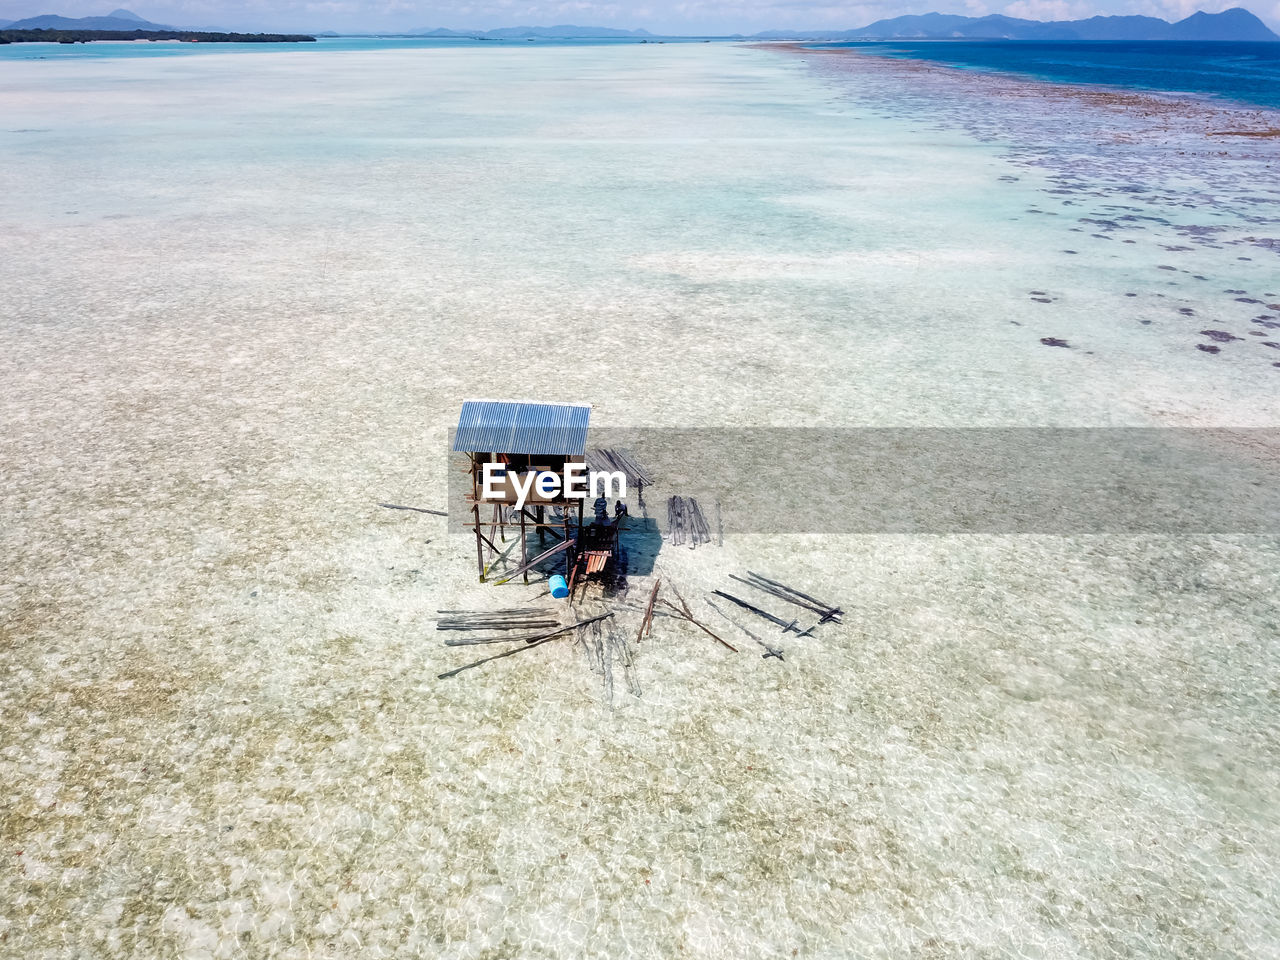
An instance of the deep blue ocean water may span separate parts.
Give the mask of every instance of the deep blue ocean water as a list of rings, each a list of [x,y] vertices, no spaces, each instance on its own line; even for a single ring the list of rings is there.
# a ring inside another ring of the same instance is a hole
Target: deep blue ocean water
[[[925,60],[962,68],[1013,74],[1041,80],[1204,95],[1267,107],[1280,107],[1280,43],[1124,41],[1109,42],[949,41],[874,41],[822,44],[831,47],[849,47],[881,56]]]

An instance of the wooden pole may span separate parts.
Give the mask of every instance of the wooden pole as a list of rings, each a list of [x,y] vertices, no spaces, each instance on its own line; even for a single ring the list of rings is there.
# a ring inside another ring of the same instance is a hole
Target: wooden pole
[[[647,627],[651,633],[651,626],[654,608],[661,582],[661,578],[657,578],[651,591],[642,619],[637,636],[637,645],[646,632]]]
[[[558,636],[590,623],[612,617],[613,613],[609,612],[571,625],[542,636],[526,639],[525,644],[492,656],[484,658],[451,671],[438,675],[438,679],[446,679],[457,675],[464,671],[491,661],[513,655],[517,653],[540,645]]]
[[[473,504],[474,524],[474,529],[476,540],[478,567],[480,581],[484,583],[485,575],[485,568],[483,552],[482,535],[480,529],[480,521],[478,504]]]
[[[476,543],[479,579],[484,583],[484,569],[483,550],[480,535],[480,525],[477,494],[477,463],[476,454],[472,453],[469,456],[473,485],[473,500],[474,530],[476,538]]]
[[[711,631],[705,626],[683,610],[682,610],[664,599],[660,602],[676,613],[677,617],[691,623],[733,652],[738,652],[737,648],[727,642]]]
[[[520,533],[521,555],[521,564],[525,565],[527,557],[526,517],[523,508],[520,512]],[[528,583],[527,565],[524,572],[524,583]]]

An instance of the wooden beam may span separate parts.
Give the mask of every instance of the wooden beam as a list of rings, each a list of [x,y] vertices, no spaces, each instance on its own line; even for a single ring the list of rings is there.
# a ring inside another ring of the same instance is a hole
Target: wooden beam
[[[464,671],[532,648],[587,624],[612,617],[614,613],[610,612],[559,629],[550,633],[525,640],[525,644],[438,675],[438,679],[445,679],[453,677]]]
[[[378,506],[389,509],[419,512],[444,517],[449,517],[447,511],[443,511],[431,509],[385,503],[379,503]]]
[[[507,582],[511,579],[523,573],[545,560],[571,547],[572,541],[566,540],[559,543],[526,563],[516,570],[503,576],[501,580],[495,582],[499,584]]]
[[[657,598],[661,582],[660,578],[656,579],[652,589],[645,609],[637,636],[637,644],[646,633],[646,627],[651,633],[651,626],[655,603]]]

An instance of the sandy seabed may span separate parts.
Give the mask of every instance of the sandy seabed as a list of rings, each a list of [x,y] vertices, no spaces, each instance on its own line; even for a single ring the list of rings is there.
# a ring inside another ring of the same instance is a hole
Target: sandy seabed
[[[1227,148],[1182,125],[1168,144],[1116,111],[1056,93],[1058,140],[1045,139],[1032,97],[980,96],[964,80],[738,46],[208,54],[168,59],[6,63],[0,78],[0,259],[7,275],[0,340],[0,955],[7,957],[1263,957],[1280,955],[1279,544],[1262,536],[738,536],[696,549],[663,547],[656,566],[713,623],[705,592],[750,567],[840,603],[847,615],[768,659],[740,633],[735,655],[689,626],[660,617],[612,688],[569,639],[440,682],[473,654],[439,642],[436,609],[547,604],[542,585],[478,585],[471,542],[433,516],[378,508],[380,501],[438,508],[446,499],[445,433],[468,395],[592,401],[595,423],[612,426],[1280,425],[1275,198],[1266,138]],[[650,579],[634,576],[611,629],[631,638]]]

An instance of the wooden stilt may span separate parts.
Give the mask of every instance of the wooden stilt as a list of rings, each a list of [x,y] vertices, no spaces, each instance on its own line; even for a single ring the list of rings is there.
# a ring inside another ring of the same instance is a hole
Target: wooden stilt
[[[526,564],[527,554],[526,516],[522,509],[520,512],[520,530],[521,564],[522,566]],[[524,575],[524,582],[528,584],[528,573],[526,568]]]
[[[482,538],[480,531],[480,522],[478,504],[474,504],[473,508],[478,566],[479,576],[482,583],[484,581],[485,567],[484,562]]]

